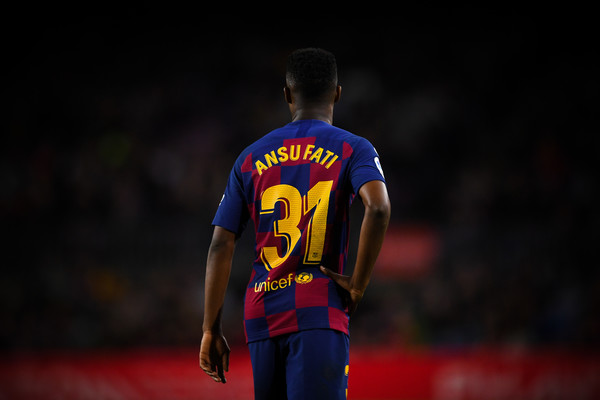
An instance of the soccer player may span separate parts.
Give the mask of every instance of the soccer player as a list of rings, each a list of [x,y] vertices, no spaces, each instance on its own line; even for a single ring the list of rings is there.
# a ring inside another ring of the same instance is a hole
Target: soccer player
[[[332,125],[334,104],[340,99],[341,88],[338,84],[336,59],[332,53],[321,49],[309,48],[295,51],[288,56],[284,95],[293,118],[290,123],[269,133],[246,148],[238,157],[231,171],[224,194],[213,221],[214,231],[207,258],[203,334],[199,356],[201,368],[217,382],[226,382],[230,350],[221,328],[222,310],[236,241],[251,217],[254,224],[256,237],[256,253],[244,303],[244,326],[253,370],[255,399],[345,399],[347,395],[349,348],[349,318],[365,292],[388,225],[390,205],[384,176],[376,150],[367,140]],[[353,199],[358,193],[365,207],[355,265],[351,276],[344,275],[348,247],[349,209]]]

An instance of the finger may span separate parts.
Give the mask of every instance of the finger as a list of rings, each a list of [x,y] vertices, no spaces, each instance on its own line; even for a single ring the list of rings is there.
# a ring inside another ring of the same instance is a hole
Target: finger
[[[334,272],[327,268],[323,266],[320,266],[320,270],[327,276],[331,278],[332,280],[343,288],[347,290],[349,290],[348,282],[348,277],[344,275]]]
[[[225,384],[226,383],[226,379],[224,375],[223,367],[220,365],[218,365],[217,368],[217,373],[219,380],[220,381]]]
[[[211,369],[204,369],[203,367],[203,371],[216,382],[220,382],[221,380],[221,379],[217,372]]]
[[[334,272],[331,270],[323,266],[320,266],[320,270],[326,275],[335,279],[335,278],[339,278],[343,276],[339,274]]]
[[[201,365],[201,369],[208,375],[214,378],[216,375],[216,370],[214,365]]]
[[[221,382],[221,378],[217,372],[207,372],[208,375],[216,382]]]
[[[204,371],[208,371],[213,370],[213,367],[209,360],[206,358],[201,354],[200,353],[199,361],[200,369],[201,367]]]
[[[225,352],[222,357],[222,359],[221,361],[225,372],[228,372],[229,364],[229,352]]]
[[[200,356],[200,366],[202,370],[216,382],[220,382],[221,380],[217,373],[217,369],[216,366]]]

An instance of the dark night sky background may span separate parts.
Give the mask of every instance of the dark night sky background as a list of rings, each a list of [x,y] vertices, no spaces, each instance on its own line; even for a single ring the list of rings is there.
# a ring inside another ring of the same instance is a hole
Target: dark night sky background
[[[401,241],[414,230],[431,232],[439,246],[417,277],[377,275],[353,326],[356,342],[387,341],[409,346],[435,346],[514,343],[529,345],[597,346],[600,335],[600,277],[597,266],[597,179],[593,170],[598,154],[598,72],[596,30],[589,10],[403,9],[397,17],[358,19],[335,17],[251,20],[247,18],[195,13],[185,18],[139,12],[119,16],[48,12],[7,14],[3,30],[4,110],[0,171],[0,213],[4,235],[3,279],[0,288],[0,344],[4,349],[157,345],[194,345],[199,343],[202,312],[204,262],[211,231],[210,223],[236,155],[253,140],[290,120],[281,92],[286,55],[297,47],[318,46],[336,54],[343,93],[333,123],[372,140],[381,155],[393,206],[392,226]],[[248,279],[252,237],[247,233],[237,249],[225,323],[234,342],[241,341],[241,293]],[[381,327],[376,335],[366,333],[372,324]]]

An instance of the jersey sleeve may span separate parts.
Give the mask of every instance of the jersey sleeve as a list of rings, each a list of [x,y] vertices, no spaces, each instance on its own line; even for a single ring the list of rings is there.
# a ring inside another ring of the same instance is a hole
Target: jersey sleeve
[[[213,225],[222,227],[234,233],[239,237],[245,228],[249,218],[249,214],[243,187],[243,182],[241,176],[240,164],[237,161],[230,173],[225,191],[219,205],[212,223]]]
[[[354,194],[358,193],[362,185],[370,181],[377,180],[385,182],[385,179],[378,154],[373,145],[368,140],[361,138],[355,145],[353,151],[349,167],[350,167],[349,174],[352,187]]]

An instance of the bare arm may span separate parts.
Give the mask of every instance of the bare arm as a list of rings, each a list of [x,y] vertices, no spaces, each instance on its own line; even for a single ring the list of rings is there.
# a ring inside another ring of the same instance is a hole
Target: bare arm
[[[227,382],[223,373],[228,371],[230,349],[222,332],[221,317],[223,304],[231,270],[231,266],[235,247],[235,234],[216,225],[208,252],[205,282],[205,306],[203,328],[203,334],[199,356],[200,367],[216,382]]]
[[[361,300],[370,280],[374,265],[382,245],[389,221],[391,208],[386,186],[382,181],[371,181],[364,184],[359,191],[365,210],[360,232],[356,262],[352,276],[340,275],[321,266],[322,271],[349,293],[349,313],[352,314]]]

